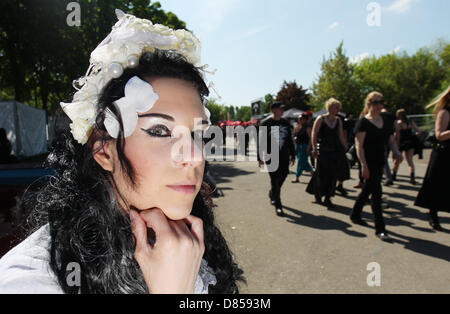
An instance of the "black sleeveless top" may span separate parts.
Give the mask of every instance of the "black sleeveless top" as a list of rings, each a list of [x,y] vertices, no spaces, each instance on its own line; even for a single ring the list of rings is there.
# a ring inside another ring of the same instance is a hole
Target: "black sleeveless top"
[[[413,129],[410,124],[409,122],[403,122],[407,124],[407,128],[405,129],[401,129],[400,132],[400,142],[401,144],[409,142],[414,140],[414,136]]]
[[[327,123],[323,121],[318,134],[319,151],[324,152],[334,152],[338,150],[339,146],[339,130],[340,118],[336,117],[337,120],[335,125],[333,128],[329,127]],[[325,119],[325,117],[322,118]]]

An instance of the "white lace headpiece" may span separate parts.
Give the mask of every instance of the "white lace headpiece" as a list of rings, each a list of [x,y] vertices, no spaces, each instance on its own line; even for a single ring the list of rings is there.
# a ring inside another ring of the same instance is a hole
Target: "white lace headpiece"
[[[132,68],[138,66],[140,55],[147,50],[154,53],[155,49],[171,51],[184,56],[188,62],[204,70],[206,66],[200,67],[200,56],[201,42],[191,33],[184,30],[173,30],[166,26],[155,24],[148,20],[140,19],[116,9],[118,21],[113,27],[111,32],[98,46],[91,54],[89,67],[85,76],[75,81],[73,85],[77,91],[73,98],[72,103],[61,103],[61,107],[71,120],[70,128],[75,139],[81,144],[85,144],[94,125],[97,112],[97,104],[100,93],[109,81],[122,75],[125,68]],[[150,110],[158,98],[150,84],[134,76],[127,84],[125,90],[125,97],[115,102],[121,113],[124,124],[125,137],[129,136],[135,129],[137,121],[137,112],[144,112]],[[112,137],[117,137],[119,124],[114,114],[108,110],[106,113],[105,126]],[[205,108],[206,116],[210,118],[209,111]]]

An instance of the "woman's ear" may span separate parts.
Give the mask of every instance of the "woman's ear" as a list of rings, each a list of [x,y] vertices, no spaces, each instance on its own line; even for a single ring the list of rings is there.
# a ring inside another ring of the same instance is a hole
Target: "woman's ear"
[[[104,142],[101,140],[97,140],[93,145],[92,149],[93,153],[93,157],[100,166],[106,171],[113,172],[114,167],[115,155],[115,150],[114,152],[115,147],[113,141],[108,141]]]

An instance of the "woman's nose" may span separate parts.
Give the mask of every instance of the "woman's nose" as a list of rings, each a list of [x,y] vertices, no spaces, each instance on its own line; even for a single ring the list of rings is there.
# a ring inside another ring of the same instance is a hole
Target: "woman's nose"
[[[178,139],[172,148],[172,159],[176,166],[189,167],[196,167],[202,164],[204,160],[203,151],[203,132],[192,132],[187,128],[183,128],[178,130]]]

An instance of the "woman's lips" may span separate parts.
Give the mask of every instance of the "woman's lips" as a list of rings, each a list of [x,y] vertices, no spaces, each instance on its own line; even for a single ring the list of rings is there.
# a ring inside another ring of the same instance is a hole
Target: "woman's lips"
[[[185,194],[192,194],[195,192],[196,186],[194,185],[168,185],[168,187],[178,192]]]

